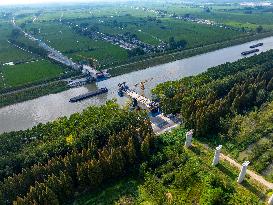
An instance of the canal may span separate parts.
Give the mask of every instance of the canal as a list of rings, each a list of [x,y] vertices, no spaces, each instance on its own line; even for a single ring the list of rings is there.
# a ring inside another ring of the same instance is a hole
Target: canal
[[[233,62],[242,58],[241,51],[249,50],[249,46],[258,42],[263,42],[264,46],[260,48],[260,52],[261,52],[273,49],[273,37],[265,38],[264,39],[222,49],[169,63],[147,68],[147,69],[134,72],[111,78],[107,80],[82,87],[72,89],[59,93],[45,96],[32,100],[8,106],[0,109],[0,133],[19,130],[22,130],[33,127],[39,123],[45,123],[62,116],[68,116],[76,112],[80,112],[85,108],[91,105],[100,105],[113,98],[117,98],[118,103],[124,104],[127,99],[118,97],[117,92],[117,85],[121,82],[126,82],[129,86],[137,91],[140,89],[134,85],[144,80],[147,80],[145,94],[146,96],[150,96],[150,90],[158,84],[166,81],[175,80],[188,76],[195,75],[205,71],[209,68],[215,66],[228,62]],[[106,87],[109,89],[108,93],[76,103],[70,103],[69,99],[80,94],[95,90],[101,87]]]

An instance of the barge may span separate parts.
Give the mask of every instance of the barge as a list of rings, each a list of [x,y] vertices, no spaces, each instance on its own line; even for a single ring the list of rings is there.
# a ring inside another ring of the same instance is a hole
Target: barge
[[[256,48],[264,45],[263,44],[263,43],[257,43],[259,44],[251,45],[250,48],[253,48],[251,49]]]
[[[88,92],[88,93],[77,96],[70,99],[69,102],[73,103],[76,102],[89,98],[105,93],[109,92],[108,91],[108,89],[106,88],[100,88],[100,89],[96,91]]]
[[[245,56],[253,53],[259,52],[259,49],[252,49],[254,50],[245,51],[241,53],[244,57]]]

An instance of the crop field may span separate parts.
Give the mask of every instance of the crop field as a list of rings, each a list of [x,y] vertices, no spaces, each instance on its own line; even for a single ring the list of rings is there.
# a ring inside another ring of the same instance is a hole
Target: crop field
[[[225,23],[229,25],[235,26],[248,28],[252,29],[257,27],[260,25],[264,27],[266,29],[272,29],[273,27],[273,23],[272,18],[273,20],[273,14],[271,13],[258,13],[248,14],[240,13],[232,12],[234,13],[226,12],[214,12],[210,14],[203,15],[201,16],[207,17],[211,19]]]
[[[98,4],[67,5],[65,9],[58,7],[49,7],[43,11],[38,11],[34,8],[25,9],[25,11],[16,10],[15,15],[16,21],[26,30],[74,60],[75,61],[97,61],[99,66],[106,67],[125,64],[131,60],[127,50],[113,43],[100,39],[100,40],[77,31],[77,29],[95,33],[98,32],[108,35],[115,36],[122,36],[128,34],[135,35],[140,41],[157,47],[163,43],[168,44],[171,36],[177,41],[184,40],[188,43],[185,48],[193,48],[235,39],[246,36],[245,32],[222,28],[216,26],[182,20],[173,18],[172,15],[191,15],[197,18],[212,20],[232,27],[250,29],[254,31],[258,26],[262,26],[266,30],[273,28],[273,24],[270,20],[273,15],[272,13],[264,13],[258,10],[250,14],[245,14],[245,8],[241,7],[237,4],[227,5],[221,4],[210,5],[209,12],[197,5],[193,6],[182,4],[171,4],[166,5],[161,2],[155,3],[151,3],[143,4],[138,3],[113,5],[113,4],[102,5]]]
[[[61,52],[66,56],[77,62],[89,62],[99,68],[108,68],[130,63],[156,56],[157,52],[164,56],[162,52],[171,53],[179,50],[216,45],[215,43],[221,43],[243,38],[251,35],[255,33],[258,26],[262,26],[263,30],[269,30],[273,28],[273,22],[271,21],[273,14],[262,9],[258,8],[251,10],[251,14],[247,13],[248,9],[237,4],[228,5],[220,4],[210,5],[209,8],[199,6],[198,4],[194,5],[175,3],[165,4],[161,2],[151,2],[144,4],[135,2],[130,4],[122,3],[117,5],[111,4],[84,4],[60,6],[48,6],[44,9],[33,7],[18,8],[7,10],[8,15],[0,8],[0,63],[2,64],[9,62],[23,63],[35,60],[40,60],[44,57],[40,47],[23,35],[17,35],[15,43],[9,43],[8,40],[12,34],[13,28],[11,21],[14,15],[17,25],[27,32],[33,35],[47,44]],[[27,79],[27,77],[20,79],[11,79],[11,76],[0,80],[0,86],[16,86],[58,76],[62,71],[56,69],[56,65],[52,64],[52,68],[49,68],[51,64],[42,66],[47,67],[48,71]],[[228,29],[213,25],[183,19],[184,15],[205,20],[210,20],[237,28],[242,28],[251,29],[248,33],[234,29]],[[120,44],[120,37],[123,41],[125,35],[130,35],[135,37],[142,43],[142,47],[136,44],[135,47],[126,47],[127,41],[124,45]],[[147,45],[157,48],[164,45],[163,52],[161,49],[155,50],[150,49],[143,54],[132,54],[129,49],[137,47],[141,49],[149,47]],[[171,48],[169,40],[173,38],[176,41],[186,41],[184,48]],[[24,45],[34,52],[29,53],[15,46],[19,44]],[[28,68],[31,63],[17,65],[13,68],[23,67],[30,72]],[[107,36],[107,38],[101,38],[100,34]],[[1,70],[6,71],[7,65]],[[176,15],[182,18],[180,19],[175,18]],[[114,40],[109,39],[109,37],[114,38]]]
[[[154,45],[158,45],[162,42],[168,42],[172,36],[177,40],[187,40],[187,48],[191,48],[228,40],[243,35],[243,33],[205,25],[194,24],[180,20],[169,18],[150,19],[153,13],[130,8],[130,12],[124,10],[124,8],[120,9],[116,8],[116,12],[111,12],[106,15],[96,16],[93,12],[101,13],[91,9],[88,13],[84,12],[84,18],[73,18],[72,11],[57,14],[54,18],[57,21],[46,21],[48,14],[41,14],[36,21],[25,25],[25,29],[40,38],[53,47],[59,50],[74,60],[78,61],[94,59],[98,61],[100,65],[104,65],[121,64],[128,61],[128,55],[126,50],[118,46],[105,41],[93,39],[76,32],[70,25],[60,22],[59,18],[62,16],[62,20],[71,23],[76,26],[93,31],[100,32],[111,35],[121,35],[127,33],[135,34],[142,42]],[[102,8],[102,13],[105,13],[106,8]],[[77,9],[74,14],[78,13]]]
[[[239,6],[236,4],[233,5],[228,5],[223,6],[221,5],[213,5],[209,6],[210,11],[208,12],[204,11],[204,8],[197,7],[177,6],[168,6],[165,10],[171,13],[175,13],[179,15],[183,15],[190,14],[199,18],[213,20],[219,23],[224,23],[224,24],[239,28],[254,29],[261,25],[263,28],[268,30],[273,29],[273,13],[268,11],[264,8],[252,8]]]
[[[122,61],[127,59],[127,51],[117,46],[104,41],[97,40],[93,40],[87,37],[81,35],[75,32],[70,28],[66,25],[63,25],[59,23],[46,22],[48,23],[35,23],[30,26],[32,27],[27,26],[27,30],[31,31],[35,30],[40,29],[40,33],[35,34],[41,37],[47,44],[59,50],[74,60],[83,60],[94,59],[98,60],[102,64],[111,61],[113,62],[118,61]]]
[[[3,66],[3,68],[1,68],[1,72],[4,78],[5,88],[21,86],[31,83],[41,81],[48,80],[52,78],[55,78],[59,76],[64,72],[64,69],[61,67],[51,63],[50,62],[45,60],[40,60],[42,61],[37,61],[28,63],[20,64],[12,66]],[[3,82],[2,85],[3,87]]]
[[[5,22],[1,22],[0,20],[0,64],[2,64],[10,62],[27,61],[33,58],[33,56],[27,52],[24,51],[16,47],[8,42],[9,35],[11,34],[12,30],[12,26],[9,24]]]
[[[123,34],[127,32],[130,32],[137,35],[139,39],[147,43],[155,44],[159,44],[161,40],[167,42],[170,37],[174,37],[178,40],[184,40],[188,41],[189,47],[194,47],[200,43],[207,44],[236,37],[242,35],[242,33],[209,26],[205,25],[195,24],[179,20],[168,18],[160,18],[155,20],[148,17],[141,17],[132,16],[127,14],[122,16],[114,16],[98,18],[92,18],[82,21],[80,20],[72,21],[79,25],[84,24],[84,25],[88,24],[87,28],[92,29],[96,29],[100,32],[112,34]]]

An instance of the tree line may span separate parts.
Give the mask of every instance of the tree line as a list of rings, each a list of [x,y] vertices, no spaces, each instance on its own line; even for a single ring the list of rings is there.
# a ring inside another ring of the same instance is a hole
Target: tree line
[[[228,63],[212,68],[205,72],[196,76],[184,78],[178,81],[165,83],[158,86],[153,91],[157,98],[159,98],[164,112],[169,113],[181,113],[187,128],[195,128],[197,136],[203,137],[219,133],[224,128],[225,120],[233,116],[247,112],[255,107],[259,107],[269,99],[272,94],[273,86],[273,51],[269,51],[247,59],[243,59],[233,63]]]
[[[105,181],[113,178],[116,179],[129,173],[143,160],[148,157],[153,143],[154,138],[150,123],[145,112],[140,111],[134,112],[119,108],[117,104],[112,101],[101,107],[91,107],[80,114],[75,114],[68,118],[62,118],[54,122],[43,125],[41,124],[30,130],[5,134],[1,135],[1,158],[0,162],[1,168],[0,199],[0,204],[17,204],[64,204],[73,199],[74,193],[80,191],[93,190]]]

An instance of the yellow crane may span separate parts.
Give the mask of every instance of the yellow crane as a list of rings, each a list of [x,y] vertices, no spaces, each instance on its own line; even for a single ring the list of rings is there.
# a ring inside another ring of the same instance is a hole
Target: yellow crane
[[[134,85],[136,87],[138,87],[139,86],[141,90],[141,95],[144,96],[145,86],[145,84],[153,80],[153,78],[149,78],[151,79],[147,79],[140,82]]]

